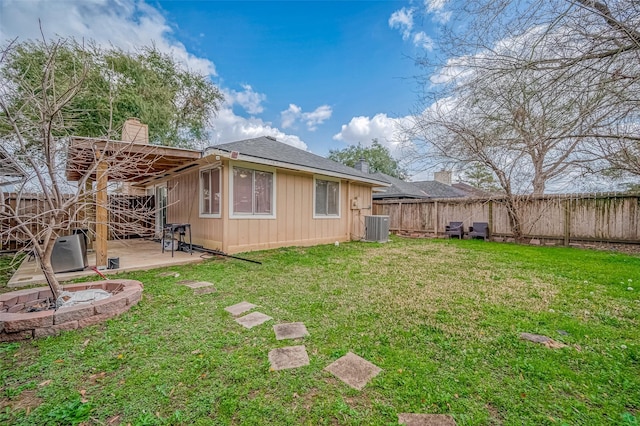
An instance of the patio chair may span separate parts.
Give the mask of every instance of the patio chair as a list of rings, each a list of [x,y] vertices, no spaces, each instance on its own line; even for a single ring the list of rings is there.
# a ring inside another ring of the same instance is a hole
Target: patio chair
[[[445,234],[450,238],[454,236],[456,236],[460,239],[462,239],[464,235],[464,231],[463,222],[449,222],[449,225],[445,226]]]
[[[484,222],[474,222],[473,225],[469,229],[469,234],[468,234],[471,239],[476,238],[482,238],[486,241],[489,236],[489,228],[488,223]]]

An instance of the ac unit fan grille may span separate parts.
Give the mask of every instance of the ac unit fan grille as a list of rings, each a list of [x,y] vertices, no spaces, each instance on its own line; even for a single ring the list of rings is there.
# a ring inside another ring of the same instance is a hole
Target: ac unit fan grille
[[[364,240],[372,242],[387,242],[389,234],[389,216],[379,215],[373,215],[371,216],[365,216],[365,236]]]

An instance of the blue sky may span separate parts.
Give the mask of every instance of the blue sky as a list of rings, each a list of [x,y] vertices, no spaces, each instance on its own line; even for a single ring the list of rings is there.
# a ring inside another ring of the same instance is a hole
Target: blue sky
[[[429,53],[434,42],[436,22],[448,19],[445,0],[407,1],[216,1],[56,0],[0,0],[0,37],[3,42],[14,37],[23,39],[39,37],[38,18],[41,22],[46,35],[74,36],[129,49],[152,43],[195,70],[208,73],[225,94],[227,101],[214,121],[211,143],[225,142],[263,135],[272,135],[285,142],[325,156],[330,149],[341,149],[358,142],[368,144],[376,137],[393,150],[397,125],[417,102],[414,57]]]

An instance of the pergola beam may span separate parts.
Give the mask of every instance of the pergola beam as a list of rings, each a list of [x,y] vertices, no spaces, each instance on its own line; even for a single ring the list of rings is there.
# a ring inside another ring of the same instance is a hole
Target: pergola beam
[[[129,142],[73,137],[69,145],[67,164],[67,177],[69,181],[78,181],[84,176],[89,174],[84,198],[85,202],[89,199],[87,192],[91,190],[90,180],[95,180],[96,184],[95,217],[95,240],[96,264],[97,268],[106,268],[108,263],[107,243],[109,235],[109,210],[107,189],[109,181],[136,182],[146,181],[172,170],[176,170],[203,157],[201,151],[144,144]],[[89,214],[91,210],[87,206],[85,214]],[[82,219],[89,219],[85,215]]]

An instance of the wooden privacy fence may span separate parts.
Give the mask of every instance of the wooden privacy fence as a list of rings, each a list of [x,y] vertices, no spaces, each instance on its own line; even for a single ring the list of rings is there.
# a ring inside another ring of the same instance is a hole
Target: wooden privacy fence
[[[137,196],[121,194],[108,194],[109,225],[109,239],[116,239],[153,236],[155,232],[155,205],[153,196]],[[42,197],[35,195],[22,195],[20,199],[13,193],[4,193],[4,202],[14,209],[18,208],[21,216],[31,218],[43,213],[45,209],[45,203]],[[86,208],[84,212],[79,212],[80,208],[74,205],[67,215],[69,221],[65,226],[71,233],[73,229],[89,229],[91,235],[95,227],[95,220],[94,197],[90,196],[82,200]],[[16,230],[10,231],[16,224],[15,220],[3,219],[0,224],[1,250],[14,250],[22,247],[27,238],[22,232]],[[30,231],[37,234],[43,230],[43,226],[36,221],[29,223]]]
[[[588,194],[552,195],[522,198],[519,202],[522,221],[522,229],[526,238],[561,242],[567,246],[572,242],[602,242],[640,244],[640,195],[616,194]],[[398,233],[425,234],[437,237],[444,235],[445,226],[452,221],[463,221],[465,230],[475,222],[488,222],[491,236],[502,238],[512,238],[512,233],[505,200],[500,198],[484,199],[457,199],[425,200],[375,200],[373,204],[373,215],[388,215],[390,219],[390,230]]]

